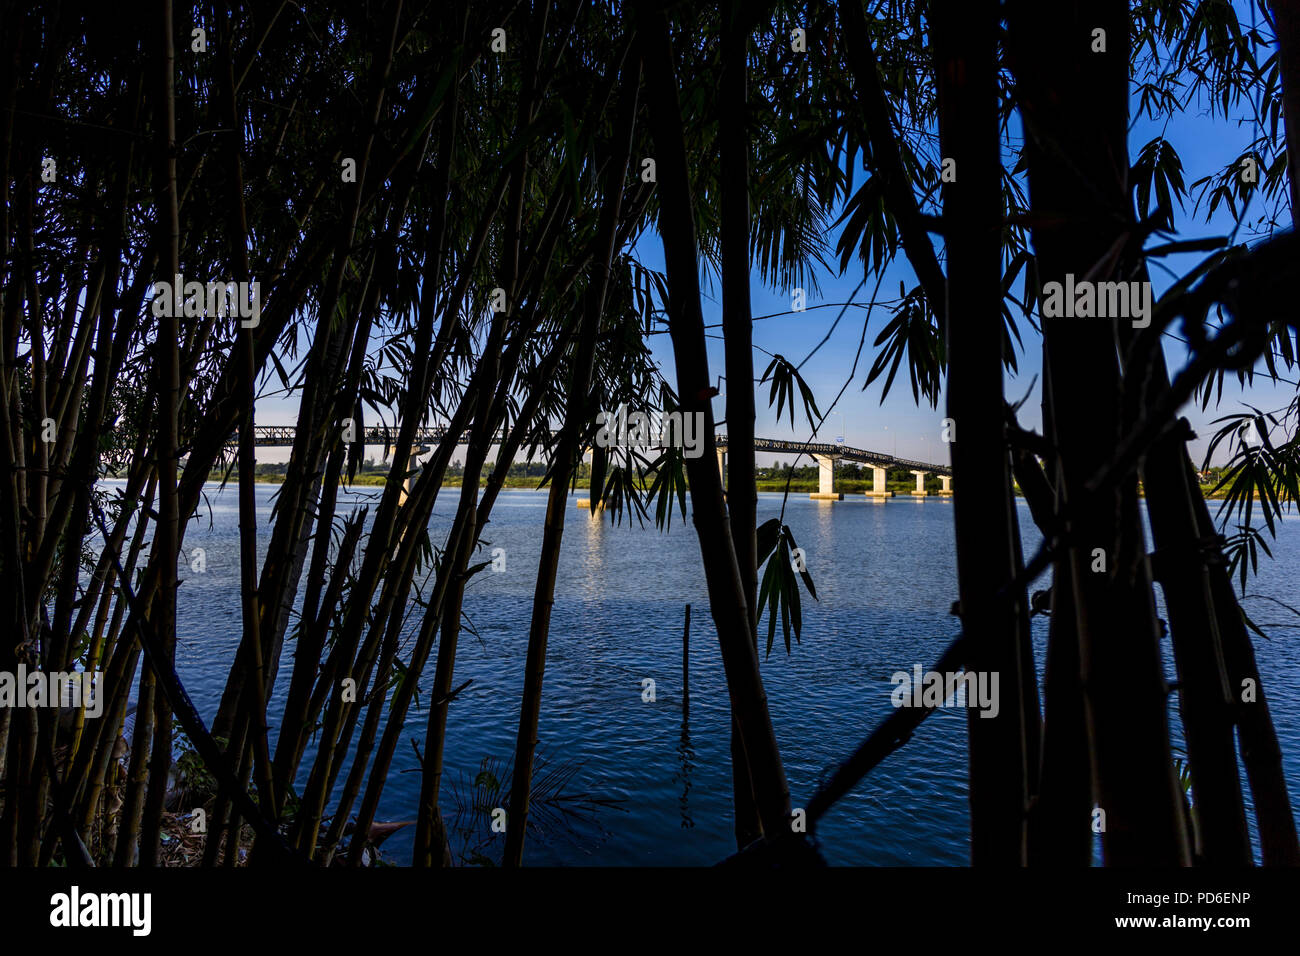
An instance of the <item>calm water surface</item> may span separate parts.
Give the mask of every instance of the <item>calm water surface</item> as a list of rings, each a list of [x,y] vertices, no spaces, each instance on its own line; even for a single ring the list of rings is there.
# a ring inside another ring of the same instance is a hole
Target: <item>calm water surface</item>
[[[539,738],[550,768],[573,772],[565,793],[602,801],[557,803],[538,817],[545,830],[527,844],[527,861],[542,864],[712,864],[732,852],[729,709],[694,530],[676,515],[671,532],[589,519],[571,500],[552,622]],[[792,495],[785,516],[806,556],[820,600],[804,597],[802,640],[787,657],[780,635],[761,668],[795,806],[807,800],[824,776],[892,711],[890,675],[919,663],[928,669],[957,631],[949,610],[956,597],[951,502],[942,499],[816,502]],[[450,706],[443,807],[478,774],[484,757],[505,764],[513,750],[546,493],[507,489],[495,504],[482,560],[503,547],[507,568],[473,577],[464,600],[468,630],[461,635],[454,682],[474,681]],[[968,861],[965,715],[953,708],[932,714],[915,735],[830,812],[818,828],[823,851],[830,863],[868,865],[963,865]],[[178,670],[205,719],[214,715],[240,633],[236,489],[209,486],[205,505],[186,533],[185,547],[206,550],[206,572],[185,574],[180,594]],[[1249,598],[1245,607],[1273,639],[1256,641],[1260,667],[1282,743],[1293,800],[1300,797],[1300,705],[1296,617],[1270,601]],[[1284,521],[1252,590],[1291,604],[1300,557],[1296,517]],[[405,738],[397,752],[378,815],[381,820],[413,820],[420,783],[414,751]],[[682,706],[682,629],[684,605],[692,604],[689,710]],[[408,714],[404,735],[423,746],[432,659],[422,685],[421,706]],[[431,541],[442,544],[455,504],[448,490],[430,522]],[[264,549],[276,485],[257,485],[260,543]],[[386,859],[407,863],[412,827],[385,843]],[[292,646],[288,644],[272,706],[273,722],[283,703]],[[378,500],[371,488],[340,495],[340,511]],[[780,494],[759,495],[759,522],[780,513]],[[1020,517],[1028,554],[1040,540],[1022,503]],[[1045,648],[1046,622],[1038,617],[1034,634],[1040,668]],[[655,702],[643,702],[642,680],[655,680]],[[489,837],[483,855],[500,858]]]

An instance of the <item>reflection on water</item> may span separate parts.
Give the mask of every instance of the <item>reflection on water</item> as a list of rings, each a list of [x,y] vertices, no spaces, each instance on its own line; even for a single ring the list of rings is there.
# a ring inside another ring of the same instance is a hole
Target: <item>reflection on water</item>
[[[728,703],[693,526],[676,515],[671,532],[592,519],[570,501],[551,629],[539,739],[558,770],[576,769],[567,786],[602,811],[572,815],[527,846],[527,861],[545,864],[711,864],[733,852]],[[927,670],[956,632],[951,502],[942,499],[816,502],[792,494],[785,514],[814,578],[819,600],[804,596],[802,640],[787,657],[779,637],[761,666],[795,806],[808,799],[824,775],[890,713],[890,674],[920,664]],[[474,781],[487,759],[497,767],[512,757],[546,494],[527,490],[501,493],[484,537],[507,552],[506,571],[477,573],[468,587],[464,611],[481,639],[460,642],[457,681],[474,680],[449,710],[446,774]],[[831,864],[962,865],[968,860],[965,714],[942,709],[827,815],[818,830],[823,852]],[[206,574],[188,573],[180,591],[178,669],[202,713],[213,715],[240,634],[236,489],[208,491],[211,514],[190,525],[185,547],[206,549]],[[1295,619],[1284,609],[1262,599],[1246,605],[1273,641],[1256,641],[1259,663],[1278,729],[1293,794],[1300,798],[1300,703],[1297,699]],[[381,804],[379,820],[413,819],[420,785],[413,748],[403,739]],[[1288,604],[1300,558],[1293,518],[1282,523],[1272,562],[1264,560],[1257,589]],[[682,683],[682,621],[685,604],[692,604],[689,701]],[[395,862],[407,862],[413,827],[389,838],[384,855]],[[404,730],[423,748],[427,688]],[[260,544],[265,548],[273,485],[258,487]],[[430,521],[432,539],[444,537],[455,506],[451,498]],[[287,644],[271,712],[282,706],[293,647]],[[780,494],[759,495],[759,523],[780,513]],[[1021,508],[1027,555],[1038,545],[1027,511]],[[1046,628],[1041,616],[1035,623],[1035,647],[1041,667]],[[642,700],[642,679],[656,680],[655,701]],[[373,495],[340,494],[342,510]]]
[[[689,718],[689,697],[683,700],[681,730],[678,751],[680,764],[677,778],[682,788],[679,800],[682,829],[691,829],[696,825],[690,814],[691,775],[695,759],[695,755],[690,743]]]

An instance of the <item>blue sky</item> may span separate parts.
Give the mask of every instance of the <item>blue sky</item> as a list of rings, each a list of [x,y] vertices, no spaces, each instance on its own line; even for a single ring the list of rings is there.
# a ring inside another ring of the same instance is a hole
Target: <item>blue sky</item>
[[[842,435],[847,444],[914,459],[947,463],[947,447],[939,440],[946,399],[933,409],[915,404],[903,369],[888,397],[881,401],[883,377],[864,392],[862,386],[876,353],[871,344],[892,313],[889,306],[875,308],[869,319],[866,344],[854,378],[819,433],[819,440],[833,441]],[[1254,129],[1208,116],[1208,110],[1191,108],[1164,123],[1141,117],[1130,124],[1129,153],[1134,158],[1145,143],[1163,133],[1182,158],[1184,182],[1189,185],[1231,163],[1254,137]],[[754,323],[755,371],[759,376],[769,361],[767,353],[779,353],[798,364],[829,331],[840,309],[819,306],[847,301],[864,276],[856,255],[843,276],[826,269],[817,273],[818,292],[808,291],[806,311],[769,317]],[[862,331],[863,309],[848,309],[829,342],[801,369],[824,413],[848,377]],[[1281,408],[1296,395],[1294,384],[1257,383],[1242,390],[1231,377],[1225,384],[1223,402],[1202,412],[1198,403],[1183,408],[1199,437],[1191,446],[1198,465],[1214,429],[1209,423],[1221,415],[1242,410],[1243,400],[1265,410]],[[1031,395],[1019,413],[1022,426],[1040,430],[1040,337],[1021,319],[1022,348],[1017,351],[1018,372],[1006,376],[1006,394],[1012,401]],[[1195,210],[1195,191],[1175,213],[1178,239],[1231,234],[1234,223],[1223,206],[1208,223],[1203,208]],[[757,433],[764,437],[807,439],[811,431],[800,411],[792,430],[787,415],[780,423],[767,403],[768,388],[757,386]],[[756,316],[789,312],[792,290],[765,285],[755,271],[751,281],[752,312]],[[296,419],[297,397],[274,397],[258,400],[258,424],[292,423]],[[880,284],[880,299],[896,298],[900,280],[909,290],[916,282],[902,250]],[[707,325],[721,322],[720,286],[710,276],[704,276],[703,311]],[[663,270],[662,251],[657,234],[648,231],[636,246],[636,255],[650,268]],[[670,383],[676,384],[669,335],[650,336],[651,350]],[[708,342],[709,360],[715,383],[725,367],[720,329],[714,329]],[[1168,333],[1165,339],[1166,359],[1174,372],[1185,364],[1186,350]],[[1179,275],[1196,265],[1200,255],[1183,255],[1159,260]],[[1152,277],[1157,297],[1174,281],[1170,273],[1152,265]],[[284,461],[288,450],[262,449],[259,460]],[[868,303],[875,278],[862,287],[855,301]],[[759,455],[760,465],[792,457]],[[715,400],[715,417],[723,418],[724,400]],[[833,254],[837,233],[830,234],[827,245]],[[943,256],[938,237],[932,236],[937,251]]]
[[[915,403],[903,368],[882,404],[883,376],[865,391],[861,389],[876,352],[870,345],[891,316],[891,307],[876,308],[869,320],[866,345],[855,376],[817,437],[831,441],[843,434],[847,444],[923,461],[948,462],[947,448],[940,440],[946,395],[935,409]],[[1251,128],[1209,118],[1208,111],[1187,111],[1165,124],[1142,118],[1130,124],[1130,157],[1162,132],[1178,152],[1189,191],[1182,210],[1174,209],[1179,240],[1231,234],[1235,223],[1222,205],[1207,223],[1204,204],[1194,214],[1196,191],[1190,191],[1191,183],[1220,170],[1239,155],[1256,136]],[[818,272],[819,294],[809,294],[807,310],[754,323],[754,345],[799,363],[831,328],[840,309],[811,306],[847,301],[862,278],[861,264],[855,256],[843,277],[828,271]],[[802,369],[824,412],[849,375],[862,331],[862,309],[849,309],[830,340]],[[1258,381],[1244,390],[1230,377],[1225,384],[1223,402],[1202,412],[1198,402],[1182,409],[1198,435],[1191,449],[1198,466],[1215,428],[1209,424],[1217,417],[1241,410],[1242,400],[1265,410],[1278,409],[1295,397],[1294,385]],[[1041,337],[1022,319],[1019,323],[1024,346],[1017,351],[1018,372],[1005,376],[1006,396],[1014,402],[1031,395],[1018,414],[1022,426],[1041,431]],[[778,423],[763,386],[758,392],[757,435],[806,440],[811,430],[800,413],[792,430],[787,412]],[[790,290],[768,288],[755,273],[751,282],[752,310],[755,316],[790,310]],[[881,283],[880,298],[896,298],[900,280],[910,290],[916,278],[901,251]],[[656,235],[648,233],[636,250],[648,267],[663,269],[662,252]],[[720,289],[715,282],[705,292],[703,304],[706,325],[721,322]],[[672,382],[672,353],[668,335],[652,336],[652,350]],[[1166,360],[1174,373],[1186,363],[1187,351],[1176,338],[1165,335]],[[1159,260],[1179,275],[1196,266],[1201,254],[1188,254]],[[721,338],[709,338],[709,363],[716,376],[725,367]],[[1152,283],[1157,297],[1175,281],[1169,272],[1152,266]],[[875,280],[873,276],[854,301],[868,303]],[[756,375],[761,375],[769,357],[755,351]],[[759,456],[762,465],[790,456]],[[722,418],[725,404],[720,398],[714,403],[717,416]],[[931,236],[941,257],[940,238]],[[838,232],[828,240],[832,251]]]

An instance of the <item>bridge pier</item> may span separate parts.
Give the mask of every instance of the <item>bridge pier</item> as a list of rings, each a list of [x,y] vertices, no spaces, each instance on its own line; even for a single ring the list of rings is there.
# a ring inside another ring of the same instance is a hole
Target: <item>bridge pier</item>
[[[411,447],[407,463],[407,470],[413,472],[402,479],[399,497],[399,507],[404,505],[408,499],[412,490],[414,481],[417,475],[414,465],[419,455],[429,451],[428,446],[416,444]],[[387,458],[394,447],[385,445],[385,457]]]
[[[813,455],[814,460],[819,464],[819,491],[810,494],[810,498],[816,500],[843,500],[843,494],[834,491],[834,471],[837,458],[833,456]]]
[[[590,512],[590,496],[587,497],[575,497],[574,502],[576,507]],[[595,449],[588,447],[582,450],[578,459],[580,463],[585,462],[590,454],[591,455]],[[603,511],[603,505],[598,507],[598,511]]]
[[[872,490],[865,492],[866,497],[886,499],[894,496],[893,492],[887,490],[887,468],[877,465],[870,465],[873,475],[873,486]]]
[[[876,462],[887,462],[896,467],[923,465],[921,469],[911,469],[917,477],[916,491],[907,493],[912,497],[927,497],[923,479],[930,474],[937,474],[942,484],[941,496],[952,497],[951,474],[938,474],[949,466],[900,460],[881,453],[837,444],[786,441],[781,439],[754,438],[754,450],[770,454],[791,452],[810,455],[819,464],[819,488],[809,497],[821,500],[843,500],[844,495],[835,490],[834,477],[836,462],[843,459],[866,464],[873,472],[873,487],[863,496],[872,499],[887,499],[895,495],[887,489],[888,465]],[[413,439],[411,462],[430,450],[429,446],[454,438],[457,445],[468,443],[469,435],[450,436],[445,425],[416,428]],[[259,425],[254,428],[255,447],[292,447],[296,439],[296,425]],[[394,436],[390,426],[365,426],[362,444],[367,447],[383,447],[391,451]],[[719,471],[725,494],[728,438],[725,433],[715,435]],[[401,477],[399,501],[406,503],[413,489],[415,475]],[[575,504],[580,507],[588,505],[585,499],[577,499]],[[227,447],[235,447],[233,435]]]

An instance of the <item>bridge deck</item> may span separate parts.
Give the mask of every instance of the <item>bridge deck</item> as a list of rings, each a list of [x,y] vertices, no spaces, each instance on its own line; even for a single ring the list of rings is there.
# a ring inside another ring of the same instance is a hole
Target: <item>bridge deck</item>
[[[922,470],[935,474],[950,475],[952,467],[896,457],[886,454],[836,443],[797,442],[783,439],[768,439],[755,437],[753,444],[755,451],[790,453],[803,453],[838,458],[865,464]],[[718,435],[715,440],[720,449],[727,448],[727,435]]]
[[[755,438],[753,444],[756,451],[772,453],[821,455],[871,465],[919,470],[941,475],[952,475],[950,466],[905,459],[886,454],[836,443],[801,442],[783,439]],[[296,438],[296,426],[269,425],[254,427],[254,444],[259,447],[291,447]],[[366,426],[363,431],[364,444],[372,446],[392,445],[398,437],[396,429],[379,426]],[[412,440],[417,444],[428,445],[441,442],[448,432],[443,426],[417,428]],[[717,449],[725,451],[728,446],[727,434],[715,435]],[[461,434],[458,444],[468,443],[468,433]],[[232,436],[231,445],[237,440]]]

